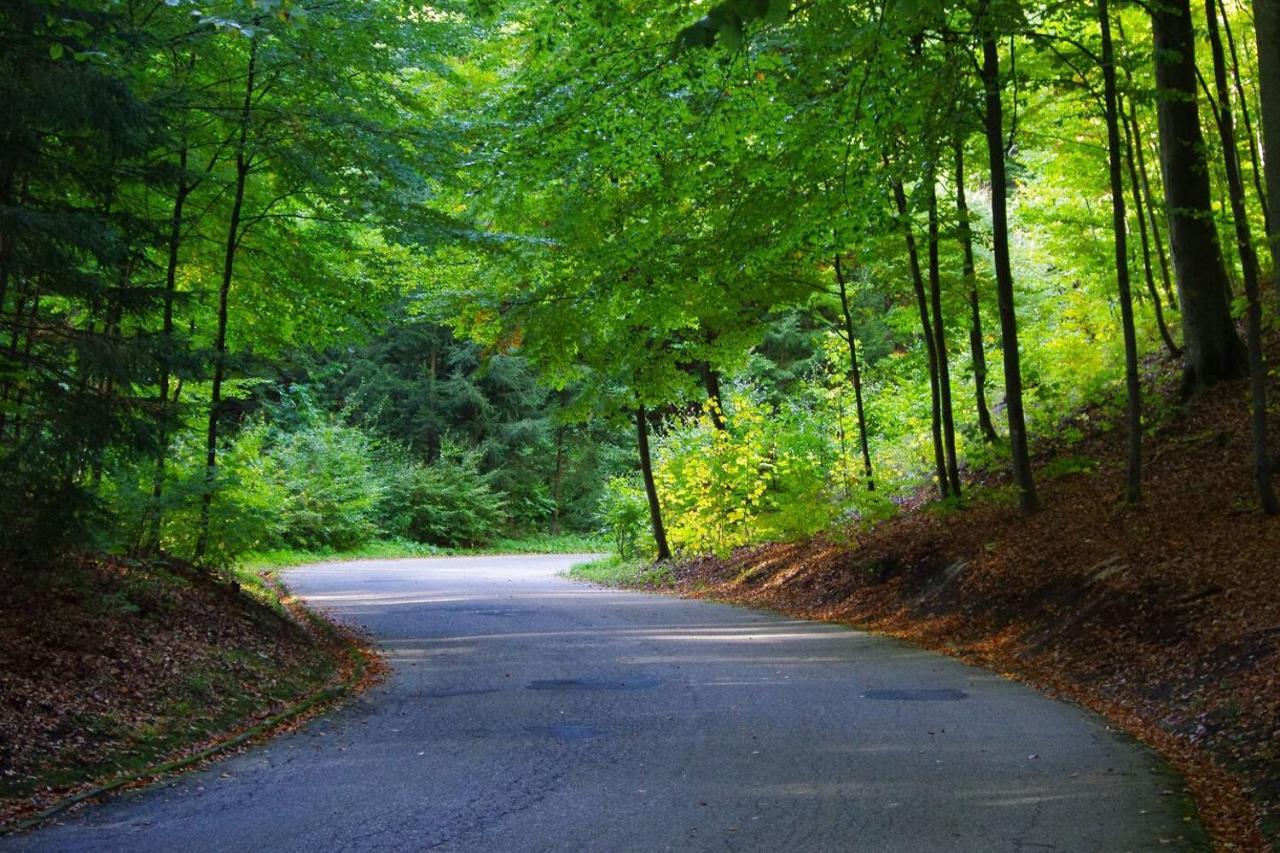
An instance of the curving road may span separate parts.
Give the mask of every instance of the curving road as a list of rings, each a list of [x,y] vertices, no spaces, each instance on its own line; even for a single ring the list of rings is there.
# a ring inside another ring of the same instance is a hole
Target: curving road
[[[394,667],[386,684],[296,733],[160,787],[124,795],[34,833],[0,840],[4,851],[531,851],[1143,851],[1193,848],[1184,836],[1197,832],[1176,778],[1148,751],[1113,734],[1098,718],[981,670],[864,633],[719,605],[586,587],[556,576],[579,557],[462,558],[323,564],[290,571],[289,584],[314,605],[369,627]]]

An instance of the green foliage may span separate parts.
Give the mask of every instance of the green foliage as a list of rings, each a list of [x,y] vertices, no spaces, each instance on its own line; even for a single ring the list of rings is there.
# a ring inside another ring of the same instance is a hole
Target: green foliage
[[[0,554],[28,560],[93,544],[121,551],[160,548],[222,564],[251,549],[354,550],[384,537],[448,547],[603,523],[620,555],[643,555],[649,508],[634,477],[633,413],[650,412],[660,501],[674,547],[687,553],[803,536],[883,517],[934,477],[929,364],[904,237],[912,234],[921,267],[935,254],[941,331],[964,469],[1006,465],[1010,449],[980,434],[973,399],[979,355],[989,364],[983,387],[998,421],[1007,407],[993,276],[994,216],[978,118],[984,89],[971,62],[986,35],[998,34],[1006,88],[1009,230],[1027,420],[1032,438],[1056,434],[1068,413],[1117,395],[1123,347],[1117,317],[1094,17],[1074,4],[729,0],[701,5],[508,2],[416,8],[388,0],[141,4],[16,0],[0,10],[0,273]],[[1116,12],[1122,90],[1155,212],[1162,206],[1149,23],[1142,9]],[[1137,305],[1140,349],[1157,351],[1153,299],[1175,300],[1153,277]],[[1247,40],[1238,94],[1258,100]],[[703,404],[719,382],[727,429],[719,429]],[[1131,266],[1161,269],[1160,245],[1142,257],[1134,240]],[[864,481],[860,425],[874,466],[875,492]],[[1215,188],[1222,197],[1217,134],[1208,134]],[[849,290],[834,291],[831,265],[840,257]],[[972,227],[974,270],[961,246],[962,223]],[[865,398],[861,414],[852,400],[854,366]]]
[[[378,516],[386,487],[375,467],[375,449],[371,439],[360,430],[333,422],[321,422],[295,433],[284,434],[274,443],[266,457],[265,479],[287,497],[278,508],[278,539],[285,546],[304,549],[327,548],[339,550],[355,547],[371,540],[379,531]]]
[[[505,517],[502,497],[493,490],[487,477],[479,472],[477,453],[460,451],[445,445],[438,460],[428,465],[408,463],[395,466],[382,507],[387,533],[421,543],[450,546],[483,544],[494,538],[501,528]]]
[[[723,554],[737,546],[764,540],[792,540],[816,533],[830,524],[838,511],[838,498],[827,485],[835,460],[826,429],[811,413],[794,407],[776,408],[756,403],[745,395],[734,395],[729,406],[728,430],[715,429],[709,411],[667,433],[659,445],[655,477],[670,522],[668,531],[673,549],[690,553],[714,552]]]
[[[642,544],[647,536],[650,518],[647,500],[643,487],[631,478],[615,477],[610,479],[603,493],[600,508],[600,516],[603,528],[608,535],[616,554],[623,560],[630,560],[648,551]]]

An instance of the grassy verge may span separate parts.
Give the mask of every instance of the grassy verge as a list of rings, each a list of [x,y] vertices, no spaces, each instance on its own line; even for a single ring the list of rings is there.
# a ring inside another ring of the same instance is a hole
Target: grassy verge
[[[572,579],[613,587],[637,589],[650,589],[669,588],[674,585],[675,578],[670,566],[656,566],[643,559],[633,558],[622,558],[615,553],[597,560],[573,565],[566,574]]]
[[[329,549],[312,550],[296,549],[280,549],[250,553],[244,556],[235,571],[237,579],[244,587],[259,588],[262,582],[257,573],[262,571],[315,563],[370,559],[390,559],[420,557],[519,554],[593,553],[608,550],[604,541],[591,535],[567,533],[558,535],[542,534],[528,537],[498,539],[484,546],[447,548],[403,540],[380,540],[349,550],[342,551]]]

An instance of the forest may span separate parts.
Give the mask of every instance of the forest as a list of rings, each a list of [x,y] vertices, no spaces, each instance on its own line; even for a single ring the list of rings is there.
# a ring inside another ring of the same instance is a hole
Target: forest
[[[460,0],[8,0],[0,10],[0,569],[37,607],[61,600],[67,566],[158,567],[221,583],[271,555],[417,555],[523,549],[602,552],[637,577],[668,582],[699,560],[875,542],[879,531],[998,517],[965,547],[993,552],[1031,528],[1088,550],[1093,532],[1058,523],[1086,505],[1153,566],[1220,563],[1273,587],[1280,389],[1274,364],[1280,343],[1280,3],[1275,0],[742,0],[661,2]],[[1177,577],[1166,593],[1211,611],[1226,582]],[[1177,490],[1151,482],[1182,449],[1204,451]],[[1274,744],[1244,761],[1280,795]],[[1264,610],[1234,604],[1224,622],[1270,632]],[[1222,533],[1194,543],[1177,538],[1203,524]],[[1247,490],[1221,485],[1235,468],[1247,472]],[[1100,497],[1067,501],[1084,477]],[[1222,515],[1193,515],[1183,497]],[[1029,596],[1008,611],[1040,612]]]
[[[970,471],[1006,469],[1025,513],[1039,508],[1033,452],[1085,404],[1105,403],[1107,424],[1129,436],[1126,500],[1141,500],[1144,430],[1144,372],[1153,359],[1181,359],[1184,396],[1219,380],[1249,375],[1258,510],[1276,512],[1266,390],[1277,223],[1280,72],[1270,4],[957,2],[654,4],[472,4],[22,0],[3,11],[4,125],[0,215],[0,448],[5,554],[30,566],[76,549],[172,554],[215,566],[267,547],[349,548],[376,539],[454,546],[559,529],[606,533],[621,551],[694,554],[806,536],[891,515],[926,489],[959,500]]]

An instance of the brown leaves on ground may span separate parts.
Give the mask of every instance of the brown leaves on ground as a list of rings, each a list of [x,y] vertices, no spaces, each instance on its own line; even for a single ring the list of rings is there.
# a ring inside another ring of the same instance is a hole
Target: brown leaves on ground
[[[36,574],[0,569],[6,593],[0,606],[0,824],[32,814],[68,794],[200,749],[259,724],[350,671],[352,665],[341,651],[351,648],[350,638],[331,636],[248,597],[224,581],[183,565],[85,558],[54,571]],[[376,678],[377,667],[370,667],[364,677]]]
[[[1222,849],[1270,850],[1264,835],[1280,842],[1280,520],[1259,514],[1253,492],[1246,392],[1242,384],[1224,384],[1195,399],[1145,441],[1144,504],[1135,508],[1123,503],[1124,431],[1098,432],[1069,449],[1074,458],[1089,462],[1040,484],[1045,511],[1023,519],[1009,500],[979,497],[962,510],[925,506],[859,535],[853,545],[821,541],[743,549],[726,560],[700,559],[677,568],[677,587],[690,594],[773,608],[793,615],[844,622],[899,636],[1016,675],[1090,706],[1161,751],[1186,776],[1206,827]]]

